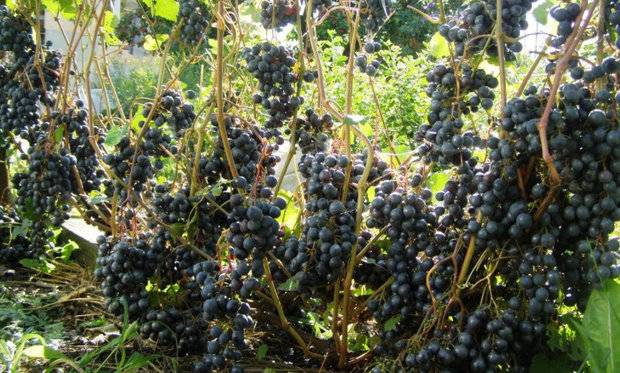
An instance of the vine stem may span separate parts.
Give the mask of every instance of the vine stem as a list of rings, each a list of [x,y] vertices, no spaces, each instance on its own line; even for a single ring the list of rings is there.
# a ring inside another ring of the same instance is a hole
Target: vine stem
[[[279,298],[277,289],[273,280],[266,256],[263,260],[263,267],[273,303],[276,308],[283,329],[289,333],[293,337],[304,352],[305,356],[321,359],[325,356],[311,351],[310,351],[308,346],[300,335],[290,324],[284,312],[281,302]]]
[[[569,60],[571,59],[574,52],[594,13],[594,7],[598,4],[594,0],[587,9],[587,0],[581,0],[581,7],[582,11],[578,16],[575,22],[576,26],[566,42],[566,46],[562,52],[562,56],[555,68],[554,80],[549,92],[549,97],[538,125],[538,128],[542,151],[542,156],[549,170],[552,184],[559,184],[561,180],[560,176],[553,162],[554,162],[552,155],[550,154],[547,137],[547,128],[551,112],[555,103],[555,99],[564,73],[568,67]],[[584,18],[585,12],[589,13]]]
[[[223,34],[225,29],[224,14],[224,4],[223,0],[218,0],[217,23],[217,49],[215,79],[216,85],[217,120],[219,133],[223,146],[227,163],[232,177],[236,179],[238,175],[229,142],[225,124],[223,101]]]
[[[527,86],[534,72],[535,71],[545,55],[546,55],[546,51],[548,47],[547,48],[546,44],[542,51],[538,54],[535,60],[526,74],[519,87],[517,91],[515,96],[518,97],[523,93]]]
[[[343,295],[342,306],[343,312],[341,338],[341,349],[339,357],[339,368],[344,368],[346,362],[347,350],[348,329],[350,314],[350,296],[353,271],[357,263],[357,251],[359,244],[356,242],[352,247],[343,286]],[[357,203],[355,232],[356,236],[360,234],[364,202],[366,195],[367,183],[374,157],[374,150],[368,138],[356,127],[351,125],[350,127],[354,130],[357,136],[362,139],[365,144],[368,148],[368,153],[365,168],[357,187]]]
[[[290,144],[290,148],[281,171],[278,177],[277,183],[274,191],[274,195],[277,196],[290,165],[296,153],[298,113],[299,109],[297,107],[293,116],[291,124],[291,134],[289,142]],[[299,56],[298,60],[301,68],[302,73],[305,69],[304,59],[303,36],[301,18],[299,11],[296,17],[296,27],[299,40]],[[302,80],[301,76],[297,84],[297,95],[300,96],[301,92],[303,78]],[[297,0],[297,7],[301,10],[301,1]],[[307,8],[305,12],[310,12]]]
[[[502,115],[507,101],[507,97],[506,76],[504,48],[503,17],[503,0],[496,0],[496,17],[495,34],[497,47],[499,67],[500,96],[499,114]]]
[[[202,148],[204,140],[204,136],[212,113],[214,108],[213,102],[211,103],[208,109],[208,113],[202,125],[196,128],[196,130],[198,133],[198,138],[194,148],[195,155],[194,156],[194,163],[192,169],[190,194],[193,195],[197,192],[198,182],[200,163],[200,159],[202,152]]]

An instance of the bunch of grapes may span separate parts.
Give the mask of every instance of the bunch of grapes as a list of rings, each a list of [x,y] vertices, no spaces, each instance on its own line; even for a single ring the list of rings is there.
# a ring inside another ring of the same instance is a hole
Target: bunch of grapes
[[[333,126],[333,119],[328,113],[320,116],[311,109],[307,109],[305,114],[306,118],[297,117],[296,122],[296,134],[295,138],[297,143],[303,154],[315,154],[319,152],[326,152],[329,147],[329,134]]]
[[[471,158],[472,147],[480,144],[480,138],[470,131],[462,132],[464,123],[461,115],[476,111],[481,107],[486,110],[492,108],[494,95],[492,89],[497,87],[499,80],[480,69],[473,70],[469,65],[462,63],[459,67],[459,72],[455,73],[454,69],[439,62],[427,75],[428,85],[425,92],[431,99],[431,111],[428,116],[429,124],[421,125],[416,134],[416,140],[422,142],[418,149],[419,154],[425,157],[426,162],[436,161],[443,165],[458,165]]]
[[[247,68],[259,82],[260,93],[256,93],[253,97],[254,103],[259,104],[268,112],[269,118],[263,126],[268,130],[267,137],[280,137],[279,128],[283,126],[285,121],[293,116],[296,111],[303,103],[303,97],[295,96],[295,85],[300,77],[294,70],[296,63],[291,51],[283,46],[276,46],[268,42],[265,42],[244,50],[244,57],[247,63]]]
[[[159,105],[154,106],[151,102],[145,105],[143,111],[143,116],[147,117],[151,114],[153,123],[156,128],[160,128],[166,123],[176,138],[182,137],[186,129],[190,127],[196,118],[193,105],[184,101],[181,92],[169,89],[162,93]]]
[[[210,15],[204,3],[199,0],[181,0],[179,6],[179,13],[176,21],[182,25],[180,35],[181,40],[186,46],[191,47],[195,46],[198,43],[204,42],[206,38],[206,32],[210,25]]]
[[[295,23],[296,18],[299,11],[295,2],[291,2],[290,0],[263,0],[261,3],[261,23],[265,29],[274,29],[279,30],[288,25]]]
[[[493,56],[498,54],[496,41],[493,35],[497,17],[496,2],[491,0],[479,0],[467,4],[459,13],[457,17],[440,26],[439,31],[441,35],[454,44],[456,54],[460,56],[469,55],[481,51]],[[518,39],[521,31],[527,28],[526,13],[532,9],[533,0],[517,0],[502,3],[502,30],[505,35],[511,38]],[[515,53],[522,51],[522,44],[518,41],[505,43],[504,50],[506,60],[515,60]]]
[[[17,233],[14,227],[23,223],[14,210],[11,210],[0,205],[0,263],[5,263],[12,264],[24,258],[33,258],[37,257],[39,253],[35,251],[32,251],[32,247],[25,236]]]
[[[566,42],[568,37],[573,31],[575,25],[576,17],[580,14],[581,10],[579,3],[574,3],[568,2],[562,5],[564,6],[557,5],[551,8],[549,15],[558,22],[557,31],[557,36],[551,40],[551,45],[555,48],[561,48]]]
[[[162,253],[161,243],[156,240],[152,241],[150,234],[142,234],[135,238],[125,236],[118,239],[107,239],[102,235],[98,240],[99,248],[95,276],[101,283],[102,292],[106,300],[106,307],[109,312],[120,317],[126,309],[131,320],[139,319],[145,315],[150,306],[148,295],[146,287],[149,278],[154,274]]]
[[[232,244],[232,253],[237,260],[251,260],[252,276],[259,278],[263,275],[263,266],[262,261],[265,256],[279,246],[283,233],[278,222],[274,219],[279,217],[282,211],[286,206],[286,202],[280,198],[276,198],[273,203],[269,202],[272,192],[269,187],[264,187],[258,192],[261,198],[245,199],[239,194],[232,195],[230,199],[230,229],[226,240]],[[248,295],[253,286],[239,283],[239,286],[233,286],[234,291],[239,291],[243,295]]]
[[[64,126],[64,130],[69,143],[70,153],[75,156],[77,169],[85,192],[88,193],[94,190],[99,190],[102,180],[105,176],[100,166],[94,146],[102,150],[105,136],[98,127],[93,127],[94,145],[90,138],[90,133],[88,119],[88,112],[84,107],[82,100],[76,100],[76,108],[69,109],[66,114],[58,115],[56,119],[59,125]]]
[[[240,178],[235,181],[244,186],[253,186],[258,175],[271,175],[275,173],[275,165],[280,161],[280,157],[274,154],[276,147],[263,139],[268,135],[255,125],[249,125],[244,129],[239,117],[226,116],[224,120],[227,134],[235,167]],[[223,143],[219,138],[218,125],[216,116],[211,116],[212,130],[218,139],[215,145],[213,153],[210,157],[202,157],[200,161],[200,175],[207,180],[207,184],[211,185],[218,182],[222,179],[232,181],[233,178],[228,167]]]
[[[365,156],[357,156],[351,160],[347,156],[327,153],[309,153],[303,156],[299,164],[300,171],[306,179],[306,215],[301,237],[291,237],[279,250],[278,254],[288,266],[288,271],[295,275],[300,284],[305,287],[314,287],[334,282],[341,274],[349,258],[351,250],[358,240],[355,230],[355,216],[357,204],[357,192],[354,187],[360,180],[365,168]],[[390,171],[384,161],[376,161],[372,166],[368,179],[370,183],[383,177],[389,177]],[[351,170],[351,178],[346,198],[342,198],[346,179],[345,174],[349,166]]]
[[[126,12],[122,14],[118,23],[115,29],[115,34],[120,40],[133,46],[134,45],[140,46],[144,44],[146,36],[153,34],[146,15],[143,9],[139,8],[132,11]]]
[[[168,185],[156,185],[155,194],[151,202],[155,211],[159,216],[159,220],[168,225],[189,225],[193,226],[191,238],[192,242],[196,243],[209,255],[215,256],[215,244],[222,229],[228,221],[226,215],[213,206],[218,203],[223,204],[228,198],[228,193],[223,193],[218,196],[208,193],[209,199],[199,195],[190,196],[189,188],[182,188],[173,194]],[[192,263],[193,251],[189,250],[184,250],[175,261],[180,261],[188,264],[180,267],[185,268]],[[153,226],[158,225],[154,222]]]
[[[202,301],[202,316],[209,324],[208,331],[205,336],[208,340],[206,344],[206,353],[201,361],[195,364],[193,371],[197,373],[208,372],[225,368],[229,362],[239,361],[241,357],[241,351],[247,348],[245,337],[246,330],[254,325],[254,321],[251,317],[249,304],[237,299],[234,293],[231,278],[221,271],[218,262],[210,260],[197,263],[186,272],[199,287]],[[237,365],[232,365],[231,372],[243,372],[243,368]]]
[[[30,23],[23,17],[11,14],[11,11],[4,5],[0,5],[0,36],[0,50],[14,53],[17,65],[23,65],[28,61],[23,59],[33,55],[35,50],[35,44]]]

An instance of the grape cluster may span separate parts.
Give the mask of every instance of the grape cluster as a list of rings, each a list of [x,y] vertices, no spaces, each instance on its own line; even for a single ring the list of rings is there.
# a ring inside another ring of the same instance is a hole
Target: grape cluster
[[[73,174],[71,168],[77,165],[75,157],[67,152],[65,148],[61,148],[58,152],[49,152],[44,148],[44,144],[38,144],[29,148],[28,153],[28,173],[16,173],[12,181],[17,189],[18,197],[15,202],[19,209],[32,209],[37,216],[49,215],[54,225],[59,227],[69,216],[68,212],[70,208],[67,203],[75,189]]]
[[[254,103],[259,104],[268,112],[269,118],[264,124],[265,128],[269,130],[268,137],[280,137],[279,128],[283,126],[285,121],[293,116],[296,111],[303,103],[303,97],[295,96],[295,84],[299,78],[298,74],[294,71],[296,61],[290,50],[283,46],[276,46],[268,42],[265,42],[243,50],[248,69],[259,82],[260,93],[256,93],[253,97]]]
[[[125,12],[121,15],[119,22],[115,28],[115,34],[120,40],[133,46],[133,45],[140,46],[144,44],[146,36],[153,34],[145,13],[141,8],[139,8],[133,11]]]
[[[464,124],[462,115],[471,112],[475,112],[481,107],[486,110],[492,108],[494,95],[492,88],[497,88],[498,80],[481,69],[474,70],[464,63],[460,66],[460,71],[457,75],[453,68],[440,63],[433,68],[427,75],[428,85],[425,92],[431,99],[431,111],[428,116],[429,124],[421,125],[416,134],[416,140],[422,142],[418,149],[419,154],[423,155],[427,162],[436,161],[443,165],[451,164],[458,165],[471,158],[472,147],[480,144],[480,138],[470,131],[462,132]]]
[[[106,307],[109,312],[118,316],[122,315],[126,307],[129,317],[133,320],[141,318],[147,311],[150,305],[146,287],[148,280],[155,272],[157,264],[162,254],[162,249],[155,241],[151,242],[151,237],[147,233],[135,238],[125,237],[115,240],[107,239],[103,236],[99,237],[98,242],[99,247],[98,251],[97,266],[95,273],[96,280],[101,281],[102,294],[106,297]]]
[[[33,251],[33,247],[24,235],[17,235],[14,227],[23,223],[15,211],[0,206],[0,263],[5,263],[12,264],[24,258],[36,258],[40,253],[36,250]]]
[[[56,116],[59,125],[64,126],[64,130],[69,144],[70,153],[75,156],[77,169],[79,174],[84,191],[88,193],[94,190],[99,190],[104,174],[100,166],[95,149],[90,139],[90,133],[88,119],[88,112],[84,107],[84,103],[80,100],[75,101],[76,107],[68,110],[66,114]],[[101,150],[106,137],[99,128],[93,126],[93,134],[95,146]],[[78,190],[75,187],[74,191]]]
[[[365,53],[357,55],[355,61],[356,66],[360,69],[361,72],[366,74],[370,76],[375,76],[380,66],[380,60],[376,58],[372,59],[369,64],[369,58],[376,52],[380,50],[381,46],[379,42],[371,40],[365,43],[364,48]]]
[[[187,46],[192,47],[201,42],[204,42],[206,38],[206,31],[210,25],[210,16],[205,4],[201,1],[197,0],[181,0],[179,4],[179,13],[177,19],[178,22],[182,25],[180,35],[181,41]]]
[[[11,14],[10,10],[4,5],[0,5],[0,36],[0,50],[14,53],[17,59],[16,64],[23,65],[26,61],[19,59],[27,58],[34,53],[35,47],[32,31],[30,25],[25,18]]]
[[[300,173],[306,178],[306,215],[301,238],[291,237],[279,250],[278,254],[288,266],[288,271],[293,274],[302,286],[313,287],[334,282],[338,278],[349,258],[351,250],[358,239],[355,230],[355,215],[357,199],[357,193],[354,187],[360,180],[365,169],[364,156],[358,156],[351,160],[343,155],[324,153],[309,154],[303,156],[299,164]],[[372,166],[368,180],[373,181],[383,177],[389,177],[389,169],[384,161],[377,161]],[[345,173],[350,165],[351,169],[351,179],[345,202],[341,200],[345,182]]]
[[[320,116],[311,109],[307,109],[305,115],[305,119],[299,116],[296,120],[296,134],[295,138],[297,143],[303,154],[315,154],[319,152],[326,152],[329,147],[329,134],[333,126],[333,119],[328,113]]]
[[[568,2],[562,6],[558,5],[551,8],[549,15],[558,22],[557,31],[557,36],[551,40],[551,45],[555,48],[559,48],[566,43],[567,39],[574,29],[576,18],[580,14],[581,10],[579,3],[574,3]]]
[[[231,212],[229,218],[231,222],[227,239],[231,244],[234,257],[241,260],[252,259],[252,274],[256,277],[261,277],[263,273],[262,260],[268,252],[272,251],[279,246],[283,233],[280,229],[279,223],[275,220],[286,206],[286,202],[280,198],[275,199],[272,204],[261,198],[251,201],[245,201],[241,195],[235,193],[230,200]],[[262,196],[270,197],[271,191],[267,186],[258,193]]]
[[[169,89],[163,92],[161,96],[160,103],[153,108],[154,104],[150,103],[144,105],[143,114],[147,119],[152,110],[152,120],[154,125],[159,128],[166,124],[177,138],[182,137],[186,129],[190,127],[196,118],[193,105],[184,101],[181,92]]]
[[[193,105],[184,102],[181,93],[173,90],[166,90],[162,93],[160,101],[156,104],[150,103],[145,105],[142,114],[146,118],[151,120],[147,123],[140,120],[139,125],[144,135],[141,139],[139,146],[133,144],[129,135],[124,136],[115,146],[116,152],[107,154],[103,157],[104,162],[110,166],[116,177],[126,184],[131,180],[131,188],[136,192],[140,193],[146,189],[146,183],[154,176],[155,172],[163,168],[163,159],[171,154],[176,154],[177,148],[172,143],[172,137],[168,134],[168,130],[177,138],[182,136],[185,130],[191,126],[196,117]],[[106,194],[111,197],[115,191],[119,193],[123,202],[127,196],[127,191],[119,181],[106,180]],[[144,126],[148,126],[145,131]],[[136,154],[134,165],[134,155]]]
[[[190,192],[188,188],[182,188],[175,193],[171,193],[169,185],[157,185],[155,189],[155,193],[152,203],[159,218],[164,223],[170,225],[185,225],[189,224],[193,227],[191,239],[195,243],[200,245],[203,251],[213,256],[215,255],[215,244],[223,226],[225,226],[227,221],[226,215],[214,208],[213,202],[223,204],[228,198],[228,193],[223,193],[217,196],[210,193],[209,198],[213,203],[201,196],[190,196]],[[193,252],[190,250],[183,253],[179,258],[175,259],[176,262],[184,262],[189,264],[193,264],[191,260]],[[180,259],[187,256],[189,254],[190,258]],[[188,266],[180,266],[183,268]]]
[[[246,330],[254,325],[254,321],[250,315],[250,308],[248,304],[235,298],[232,286],[232,282],[228,276],[220,271],[218,263],[214,261],[205,261],[196,264],[191,268],[187,270],[188,275],[192,276],[192,281],[199,285],[202,302],[202,318],[209,323],[208,333],[204,336],[207,340],[206,347],[206,353],[201,361],[195,363],[193,371],[199,373],[223,369],[227,366],[227,362],[234,362],[241,359],[241,350],[247,348],[245,337]],[[230,371],[237,372],[243,372],[243,368],[233,363]]]
[[[497,16],[496,2],[491,0],[482,0],[469,3],[461,9],[457,17],[440,26],[439,30],[440,34],[455,45],[455,53],[460,56],[481,51],[496,56],[498,52],[496,41],[493,36],[488,37],[493,34]],[[516,0],[512,1],[503,1],[502,6],[502,29],[504,34],[515,39],[519,38],[521,30],[527,29],[526,13],[532,9],[533,0]],[[506,60],[515,60],[515,53],[522,51],[522,45],[518,40],[510,43],[505,43],[504,50]]]
[[[298,13],[297,4],[288,0],[263,0],[261,3],[261,23],[265,29],[275,29],[279,30],[284,27],[295,22]]]
[[[243,126],[239,118],[231,116],[225,116],[224,121],[233,159],[239,177],[235,182],[245,189],[254,185],[259,177],[272,176],[275,172],[275,165],[280,161],[280,157],[274,154],[276,146],[265,141],[266,133],[254,125]],[[200,160],[200,173],[210,186],[222,180],[234,181],[227,163],[223,142],[219,139],[218,125],[216,116],[211,116],[211,122],[213,131],[217,139],[212,156],[203,156]]]

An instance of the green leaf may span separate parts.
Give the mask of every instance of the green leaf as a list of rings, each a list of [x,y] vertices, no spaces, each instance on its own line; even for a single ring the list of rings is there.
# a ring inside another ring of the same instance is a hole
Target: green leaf
[[[299,281],[295,278],[294,277],[290,277],[287,281],[283,283],[278,286],[278,289],[284,291],[295,291],[299,289],[299,285],[300,285]]]
[[[286,200],[287,204],[284,210],[282,210],[280,216],[276,219],[280,224],[282,226],[293,228],[296,224],[298,220],[299,216],[302,212],[295,203],[292,199],[292,195],[284,190],[282,188],[278,193],[279,196]]]
[[[143,46],[144,49],[148,51],[153,52],[157,50],[161,47],[163,43],[169,39],[169,35],[165,34],[157,34],[155,37],[148,35],[145,36],[145,40]]]
[[[343,123],[346,125],[358,125],[363,123],[367,121],[369,119],[365,116],[353,114],[350,114],[345,116]]]
[[[352,291],[352,295],[356,297],[367,296],[372,294],[375,292],[370,288],[369,288],[364,285],[360,285],[362,286],[357,287]]]
[[[47,274],[51,273],[56,269],[55,265],[51,263],[44,260],[34,259],[29,259],[25,258],[20,260],[19,263],[23,266],[30,269]]]
[[[449,172],[434,172],[428,179],[427,184],[428,188],[435,194],[440,191],[442,191],[444,187],[448,181],[450,177]]]
[[[102,192],[97,190],[94,190],[89,193],[89,197],[91,201],[91,203],[96,204],[101,204],[106,202],[109,200],[108,196],[103,193]]]
[[[437,32],[431,37],[428,43],[428,49],[433,57],[438,58],[449,56],[450,52],[449,51],[449,46],[447,40]]]
[[[64,132],[64,128],[65,127],[61,126],[57,128],[56,128],[54,132],[54,139],[57,144],[61,142],[63,137]]]
[[[67,356],[61,352],[54,349],[45,345],[36,345],[27,347],[23,350],[23,354],[28,357],[32,358],[45,359],[50,361],[54,361],[60,359],[67,359]]]
[[[151,14],[156,17],[160,17],[167,20],[175,22],[179,11],[179,2],[172,0],[145,0],[143,3],[151,10]]]
[[[272,368],[265,368],[263,371],[263,373],[276,373],[276,370]]]
[[[268,350],[268,346],[266,344],[262,344],[258,347],[257,351],[257,355],[256,353],[257,360],[261,361],[265,359],[267,355]]]
[[[390,331],[394,330],[402,318],[402,316],[400,315],[396,315],[387,320],[384,324],[384,331]]]
[[[151,362],[159,357],[158,355],[144,355],[138,352],[134,352],[129,358],[120,371],[124,372],[131,371],[137,371],[140,369],[145,367]]]
[[[106,136],[104,144],[107,146],[114,146],[118,144],[122,139],[124,137],[127,135],[127,127],[125,126],[121,126],[113,125],[109,130]]]
[[[76,6],[81,4],[83,2],[80,0],[42,0],[41,2],[49,12],[55,15],[59,15],[67,20],[71,20],[75,19],[76,11]]]
[[[147,118],[143,115],[143,105],[140,105],[137,109],[133,116],[131,124],[131,128],[138,134],[141,130],[140,124],[141,122],[145,122]]]
[[[79,250],[79,246],[73,241],[69,241],[69,242],[60,248],[60,258],[64,261],[66,262],[70,260],[73,252],[77,250]]]
[[[534,8],[533,13],[534,17],[536,21],[544,25],[546,25],[547,24],[548,16],[549,11],[554,4],[556,2],[552,0],[545,0]]]
[[[185,230],[185,224],[183,223],[175,223],[170,225],[171,234],[176,237],[180,237],[183,233]]]
[[[615,372],[620,371],[620,284],[618,281],[608,280],[601,289],[594,290],[590,296],[582,322],[577,326],[579,338],[582,342],[585,349],[586,358],[592,367],[592,371],[601,372]]]
[[[103,35],[104,33],[106,43],[110,45],[120,45],[121,41],[116,37],[115,32],[115,28],[118,22],[117,17],[110,11],[106,11],[104,15],[103,23],[101,28]]]
[[[21,224],[14,226],[12,230],[12,234],[16,236],[19,236],[26,237],[27,234],[32,226],[32,221],[28,219],[23,219],[21,223]]]

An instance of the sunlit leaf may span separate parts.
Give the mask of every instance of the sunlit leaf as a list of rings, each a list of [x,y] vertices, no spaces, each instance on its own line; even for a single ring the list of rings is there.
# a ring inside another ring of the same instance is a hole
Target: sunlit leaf
[[[118,144],[122,139],[124,137],[127,135],[127,127],[125,126],[121,126],[113,125],[108,132],[105,139],[105,143],[103,143],[107,146],[114,146]]]
[[[144,0],[143,3],[151,10],[151,14],[156,17],[160,17],[167,20],[172,21],[176,21],[179,10],[179,3],[174,0]]]
[[[428,49],[433,57],[438,58],[449,56],[450,52],[449,51],[449,46],[447,40],[437,32],[431,37],[428,43]]]
[[[296,278],[292,277],[287,280],[287,281],[283,283],[278,286],[278,289],[284,291],[295,291],[299,289],[300,282],[299,284],[299,282]]]
[[[155,37],[148,35],[145,36],[145,40],[143,46],[144,49],[148,51],[153,52],[155,51],[163,45],[163,43],[169,39],[169,35],[165,34],[157,34]]]

